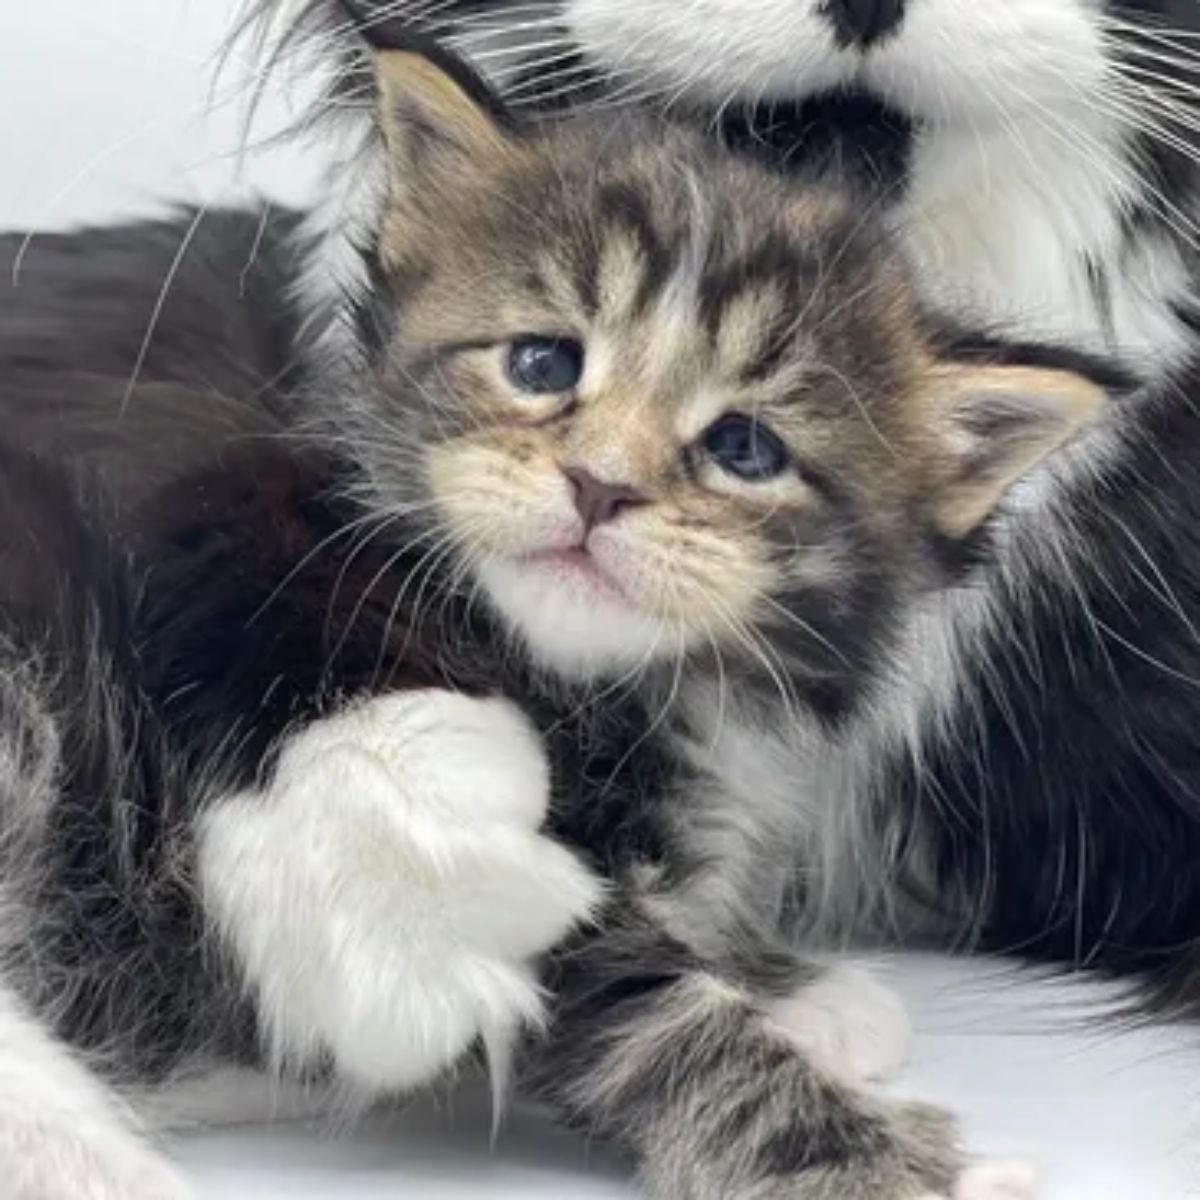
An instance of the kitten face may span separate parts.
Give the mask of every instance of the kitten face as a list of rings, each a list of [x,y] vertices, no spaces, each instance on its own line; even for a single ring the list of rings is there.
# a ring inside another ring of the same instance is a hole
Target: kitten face
[[[566,122],[513,132],[477,98],[477,87],[408,52],[380,59],[381,120],[392,161],[393,189],[379,238],[380,295],[371,309],[376,345],[370,382],[355,399],[358,450],[378,505],[426,514],[432,554],[455,562],[541,662],[569,676],[615,676],[692,651],[716,649],[821,678],[851,671],[876,644],[895,604],[927,576],[934,541],[970,535],[1019,471],[1067,435],[1098,400],[1097,388],[1051,371],[1020,381],[936,360],[899,262],[872,224],[843,197],[789,185],[680,132],[647,124]],[[1010,417],[986,428],[974,418],[998,401]]]
[[[656,155],[622,168],[559,142],[553,149],[556,170],[517,170],[471,204],[450,242],[464,253],[438,256],[434,276],[412,294],[392,349],[414,365],[427,353],[437,361],[420,386],[436,396],[441,430],[431,427],[425,462],[431,495],[500,611],[542,657],[560,669],[628,669],[771,621],[771,604],[791,588],[852,589],[846,566],[867,556],[867,531],[843,529],[864,519],[852,497],[900,487],[899,472],[887,447],[909,441],[899,405],[889,409],[877,439],[846,417],[853,396],[908,392],[917,366],[901,277],[866,265],[864,247],[852,246],[851,214],[835,206],[806,215],[752,176],[698,184],[681,156],[682,176],[661,175]],[[756,189],[776,228],[739,226],[733,197]],[[857,261],[832,285],[821,286],[821,264],[841,251]],[[866,362],[856,359],[851,347],[880,327],[896,329]],[[529,379],[521,369],[541,359],[544,374]],[[847,309],[836,326],[825,320],[838,304]],[[826,494],[824,481],[837,476],[838,494]]]

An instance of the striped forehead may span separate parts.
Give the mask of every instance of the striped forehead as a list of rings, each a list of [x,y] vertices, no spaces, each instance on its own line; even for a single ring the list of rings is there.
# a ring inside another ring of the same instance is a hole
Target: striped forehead
[[[715,215],[698,188],[687,189],[675,212],[656,211],[654,198],[629,184],[610,184],[600,191],[587,261],[574,264],[575,287],[589,326],[608,340],[623,340],[631,350],[640,346],[637,366],[657,377],[703,366],[727,379],[745,382],[763,381],[784,365],[798,329],[797,315],[802,311],[803,251],[778,230],[767,229],[753,234],[728,229],[729,210]]]

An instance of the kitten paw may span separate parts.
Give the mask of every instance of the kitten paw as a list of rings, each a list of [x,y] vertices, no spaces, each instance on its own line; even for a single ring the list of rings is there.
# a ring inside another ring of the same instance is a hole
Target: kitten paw
[[[771,1005],[766,1011],[768,1018],[823,1069],[843,1079],[855,1082],[883,1080],[896,1074],[907,1061],[911,1040],[911,1025],[901,998],[861,965],[838,963],[830,967],[821,977]]]
[[[843,1161],[800,1170],[787,1180],[766,1188],[758,1187],[746,1194],[760,1200],[961,1200],[953,1191],[962,1174],[962,1160],[953,1116],[937,1107],[916,1103],[905,1103],[876,1109],[862,1131],[871,1130],[871,1135],[845,1154]],[[963,1200],[984,1200],[964,1196]]]
[[[383,697],[313,725],[295,737],[281,756],[275,778],[265,794],[235,796],[215,804],[201,823],[200,863],[205,899],[258,997],[265,1035],[277,1061],[307,1063],[328,1052],[345,1081],[370,1094],[412,1087],[438,1075],[479,1038],[501,1054],[520,1026],[537,1023],[543,1008],[533,962],[588,916],[600,899],[600,884],[571,853],[538,831],[548,809],[548,772],[538,737],[521,714],[506,702],[426,690]]]

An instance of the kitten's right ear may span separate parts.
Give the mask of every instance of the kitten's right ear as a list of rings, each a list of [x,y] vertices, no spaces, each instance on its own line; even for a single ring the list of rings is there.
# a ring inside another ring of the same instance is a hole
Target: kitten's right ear
[[[375,17],[361,11],[356,4],[342,3],[371,49],[376,85],[378,123],[387,147],[394,179],[407,188],[415,178],[432,181],[439,175],[468,176],[507,156],[512,150],[512,123],[500,99],[479,75],[440,44],[399,19]]]
[[[955,539],[967,536],[986,520],[1012,486],[1046,457],[1088,425],[1105,406],[1108,394],[1100,382],[1075,370],[1044,366],[957,363],[940,363],[932,369],[924,398],[928,406],[926,416],[942,457],[943,477],[936,486],[932,504],[935,523],[943,534]]]

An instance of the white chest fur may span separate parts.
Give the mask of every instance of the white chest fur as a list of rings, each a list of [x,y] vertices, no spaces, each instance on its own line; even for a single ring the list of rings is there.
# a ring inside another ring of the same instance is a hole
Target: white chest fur
[[[1068,129],[1061,120],[1029,118],[984,132],[934,129],[917,137],[908,194],[894,217],[930,299],[951,312],[962,312],[1030,339],[1055,341],[1101,353],[1115,353],[1142,365],[1175,360],[1185,347],[1186,331],[1172,311],[1188,294],[1188,272],[1178,245],[1152,230],[1130,237],[1125,220],[1144,192],[1119,131],[1109,120],[1087,124],[1082,117]],[[1158,201],[1165,221],[1181,225],[1187,218],[1165,198]]]

